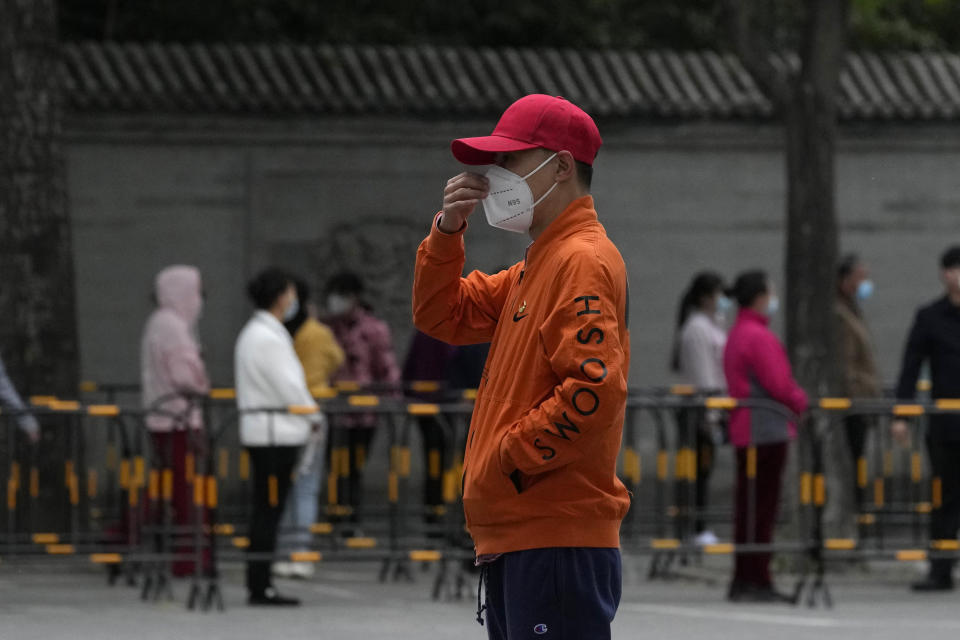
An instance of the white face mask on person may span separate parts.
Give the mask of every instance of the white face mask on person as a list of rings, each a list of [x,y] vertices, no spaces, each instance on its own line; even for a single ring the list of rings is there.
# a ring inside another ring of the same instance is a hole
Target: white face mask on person
[[[289,322],[296,316],[300,309],[299,301],[298,298],[293,298],[286,308],[284,312],[283,319],[284,322]]]
[[[554,153],[533,170],[524,176],[520,176],[498,165],[492,165],[487,168],[485,174],[489,182],[488,196],[481,201],[488,222],[492,227],[518,233],[528,232],[533,221],[534,208],[552,192],[558,183],[554,183],[542,196],[535,201],[531,189],[525,181],[549,163],[558,154]]]
[[[353,307],[353,302],[351,298],[337,294],[330,294],[327,298],[327,309],[330,314],[336,316],[344,314],[350,311]]]

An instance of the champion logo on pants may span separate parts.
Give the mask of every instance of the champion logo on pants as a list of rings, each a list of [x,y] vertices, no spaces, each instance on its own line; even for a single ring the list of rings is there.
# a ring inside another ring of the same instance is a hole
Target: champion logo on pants
[[[533,630],[536,634],[541,635],[546,634],[548,630],[547,624],[542,623],[535,626]]]

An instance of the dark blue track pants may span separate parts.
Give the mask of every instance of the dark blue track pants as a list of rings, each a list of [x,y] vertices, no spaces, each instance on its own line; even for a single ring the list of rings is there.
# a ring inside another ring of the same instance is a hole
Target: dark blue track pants
[[[621,558],[618,548],[548,548],[507,553],[483,567],[482,578],[486,583],[486,623],[489,640],[608,640],[611,636],[610,627],[621,598]]]

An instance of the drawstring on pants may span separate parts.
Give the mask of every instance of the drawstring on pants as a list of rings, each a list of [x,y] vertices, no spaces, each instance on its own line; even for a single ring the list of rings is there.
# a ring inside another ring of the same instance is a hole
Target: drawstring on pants
[[[489,582],[487,574],[488,570],[488,564],[483,564],[480,568],[480,574],[477,595],[477,614],[476,621],[482,626],[484,626],[483,612],[487,609],[487,605],[481,601],[481,595],[484,591],[484,583],[487,582],[487,587],[489,586]]]

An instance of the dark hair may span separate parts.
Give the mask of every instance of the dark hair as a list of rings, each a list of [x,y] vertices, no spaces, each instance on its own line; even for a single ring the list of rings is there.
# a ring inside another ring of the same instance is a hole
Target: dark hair
[[[944,269],[949,269],[960,266],[960,246],[954,246],[947,249],[941,257],[941,267]]]
[[[850,253],[845,255],[838,264],[837,271],[837,279],[838,283],[849,276],[855,269],[859,265],[861,261],[858,255],[854,253]]]
[[[740,308],[748,308],[755,302],[757,298],[769,292],[769,280],[766,272],[759,270],[752,270],[740,274],[736,279],[732,288],[727,291],[728,295],[736,300]]]
[[[324,290],[328,294],[332,293],[344,295],[353,295],[359,297],[364,293],[365,288],[362,280],[356,273],[345,271],[336,274],[329,279],[326,284]]]
[[[593,167],[580,161],[575,161],[575,165],[578,179],[581,185],[588,190],[591,188],[593,173]]]
[[[675,372],[680,371],[680,331],[691,313],[700,306],[704,298],[711,296],[724,289],[722,277],[714,272],[707,271],[696,274],[687,288],[681,299],[678,312],[671,364],[671,368]]]
[[[281,269],[270,267],[257,274],[247,285],[247,292],[255,307],[259,309],[268,310],[273,307],[277,300],[295,280],[294,276]]]
[[[288,321],[284,323],[286,328],[291,335],[294,336],[307,319],[308,314],[306,304],[310,297],[310,290],[305,281],[299,278],[295,278],[294,284],[296,289],[299,306],[297,313]]]

